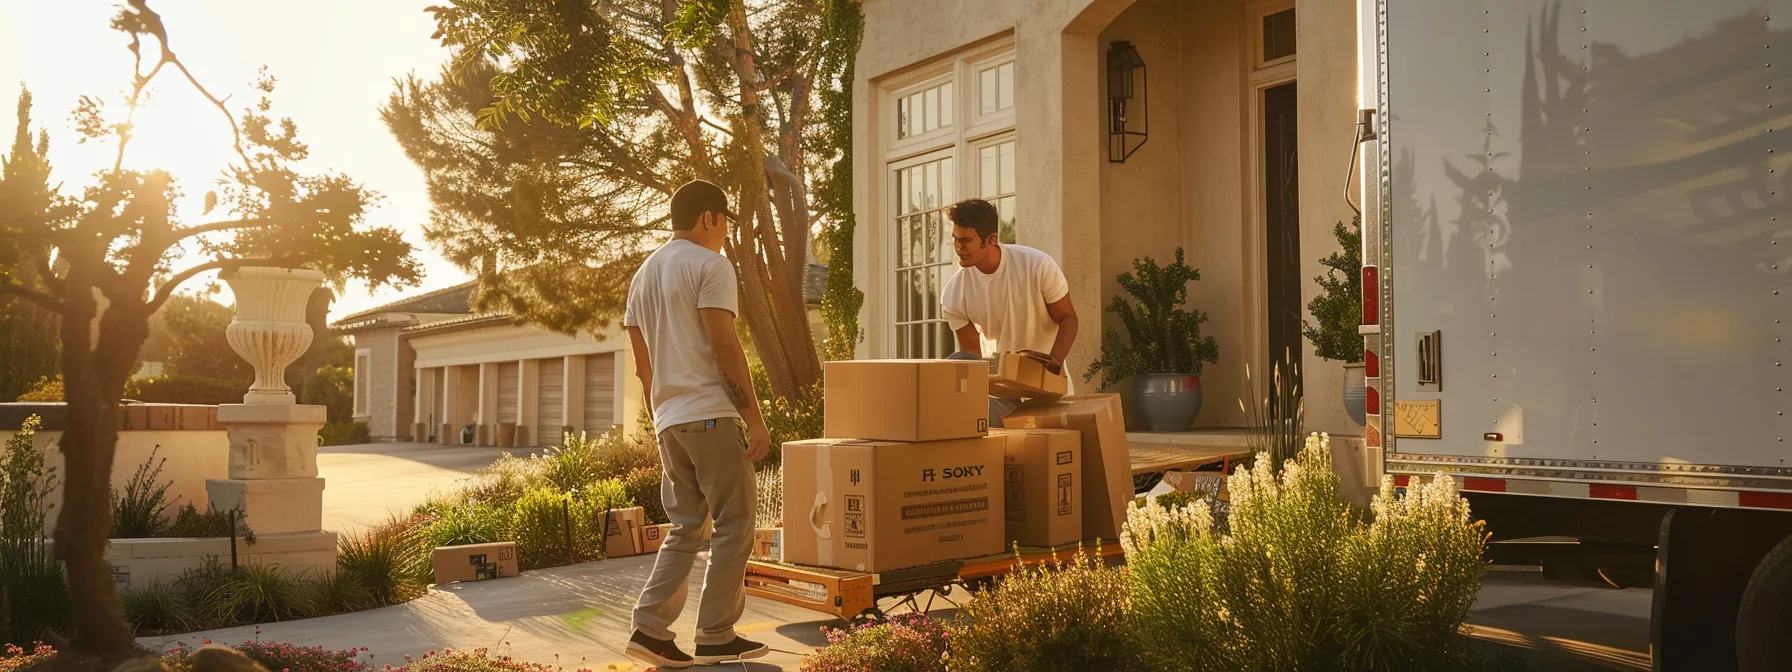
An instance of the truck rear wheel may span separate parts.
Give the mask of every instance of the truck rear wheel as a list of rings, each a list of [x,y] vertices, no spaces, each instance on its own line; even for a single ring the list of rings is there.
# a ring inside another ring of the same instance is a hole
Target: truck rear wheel
[[[1792,670],[1792,618],[1792,537],[1788,537],[1771,550],[1756,568],[1743,594],[1737,614],[1736,649],[1740,672]]]

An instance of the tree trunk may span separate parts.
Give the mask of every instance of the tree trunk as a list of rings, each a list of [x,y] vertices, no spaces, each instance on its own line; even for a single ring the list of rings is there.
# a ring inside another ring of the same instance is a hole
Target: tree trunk
[[[102,320],[102,337],[97,348],[90,349],[92,324],[97,305],[93,292],[92,271],[72,267],[63,296],[65,314],[62,323],[62,361],[67,409],[67,428],[60,441],[65,458],[64,503],[54,535],[54,551],[67,570],[76,630],[71,643],[74,651],[105,656],[131,654],[134,650],[133,633],[124,620],[115,585],[104,555],[113,524],[110,502],[110,476],[118,435],[123,376],[100,368],[100,361],[115,361],[118,356],[102,354],[113,339],[104,338],[107,326],[118,321],[111,309]],[[147,323],[139,328],[146,335]]]
[[[734,54],[732,58],[740,83],[742,113],[738,125],[739,139],[749,155],[744,163],[745,177],[739,211],[755,229],[741,241],[740,250],[753,257],[753,264],[762,275],[761,286],[773,289],[771,297],[757,296],[749,305],[769,304],[770,314],[759,316],[757,321],[770,322],[778,337],[774,343],[761,342],[755,332],[756,345],[770,377],[789,379],[789,388],[776,392],[786,399],[796,399],[819,378],[816,358],[809,333],[800,281],[793,287],[779,279],[794,277],[784,264],[799,265],[795,277],[799,277],[806,258],[786,259],[777,234],[787,239],[793,235],[807,239],[808,230],[792,231],[787,220],[782,231],[778,230],[766,201],[770,193],[765,169],[764,116],[758,91],[759,77],[756,70],[744,3],[734,3],[729,16]],[[774,363],[785,370],[773,377]],[[755,243],[762,248],[763,258],[753,250]],[[768,358],[768,350],[778,354]]]

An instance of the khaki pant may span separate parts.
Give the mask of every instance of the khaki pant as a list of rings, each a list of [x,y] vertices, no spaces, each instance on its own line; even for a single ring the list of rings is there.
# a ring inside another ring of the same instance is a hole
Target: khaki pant
[[[688,580],[696,555],[705,545],[706,523],[713,519],[713,530],[707,540],[710,556],[703,585],[694,640],[696,644],[725,644],[735,640],[734,626],[744,612],[744,575],[753,542],[757,497],[753,467],[744,456],[748,446],[742,424],[731,417],[672,426],[657,436],[662,462],[662,502],[673,527],[667,534],[633,614],[634,628],[661,641],[675,638],[670,628],[683,611],[688,591]]]

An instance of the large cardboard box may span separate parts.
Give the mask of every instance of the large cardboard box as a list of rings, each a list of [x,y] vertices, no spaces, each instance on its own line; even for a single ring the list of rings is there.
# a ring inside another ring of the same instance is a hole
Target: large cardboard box
[[[672,530],[674,524],[666,523],[667,524],[647,525],[641,528],[642,553],[656,553],[664,543],[666,535]]]
[[[1050,547],[1082,540],[1082,469],[1080,432],[1068,430],[996,429],[991,432],[1005,439],[1004,481],[1006,541],[1024,546]]]
[[[605,530],[604,537],[604,554],[606,558],[624,557],[644,553],[641,530],[645,525],[645,511],[641,506],[626,509],[612,509],[600,514],[604,519]]]
[[[783,561],[871,573],[1002,552],[1004,532],[1002,470],[1005,440],[995,435],[976,438],[916,443],[846,439],[824,439],[790,442],[783,445],[784,510]]]
[[[1072,429],[1081,431],[1083,471],[1083,536],[1117,541],[1125,515],[1125,508],[1133,499],[1130,457],[1120,399],[1117,394],[1093,394],[1026,402],[1003,418],[1004,427],[1016,429]]]
[[[457,582],[513,577],[519,574],[515,542],[503,542],[440,547],[436,548],[431,552],[435,583],[439,585]]]
[[[991,396],[1010,399],[1053,399],[1064,396],[1068,389],[1068,382],[1061,372],[1055,373],[1047,368],[1050,362],[1050,356],[1031,351],[1024,350],[1017,352],[1001,353],[992,358],[989,387]]]
[[[855,360],[824,363],[825,438],[920,442],[978,437],[988,434],[988,364],[980,360]]]

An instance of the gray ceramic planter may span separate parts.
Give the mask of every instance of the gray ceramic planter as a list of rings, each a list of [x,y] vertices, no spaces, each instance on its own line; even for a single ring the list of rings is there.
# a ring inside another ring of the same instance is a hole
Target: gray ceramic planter
[[[1186,374],[1142,374],[1134,378],[1133,389],[1134,412],[1137,420],[1147,432],[1185,432],[1190,430],[1201,409],[1203,395],[1198,376]]]

